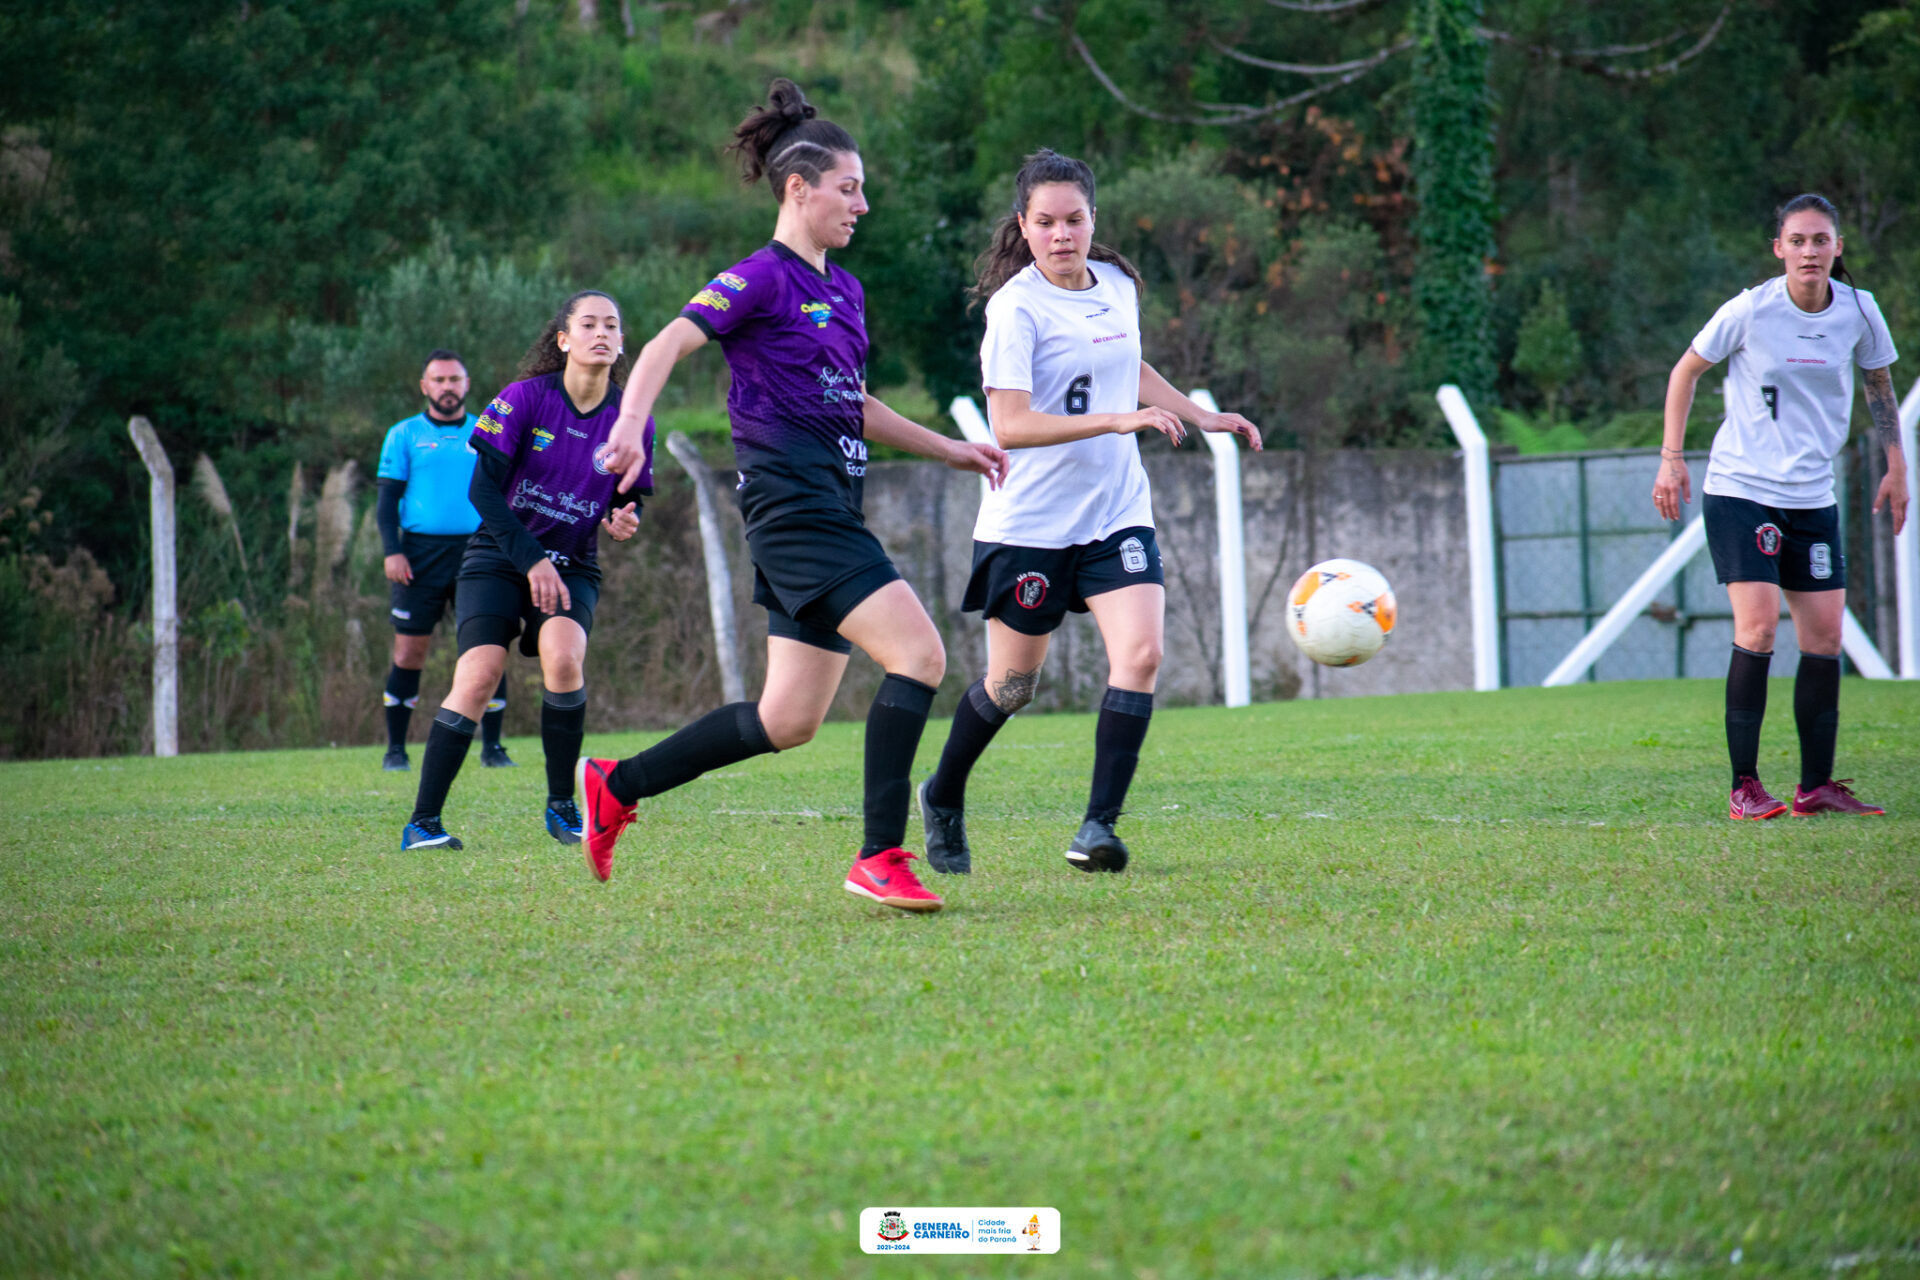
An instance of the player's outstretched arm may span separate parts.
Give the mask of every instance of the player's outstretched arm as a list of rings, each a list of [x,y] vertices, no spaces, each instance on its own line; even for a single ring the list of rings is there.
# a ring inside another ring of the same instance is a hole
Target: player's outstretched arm
[[[1207,433],[1230,432],[1245,439],[1252,450],[1261,451],[1263,447],[1259,429],[1251,421],[1236,413],[1210,412],[1182,393],[1143,360],[1140,367],[1140,399],[1143,404],[1171,412]]]
[[[1665,401],[1662,461],[1651,493],[1659,515],[1668,520],[1680,520],[1681,505],[1691,501],[1690,477],[1684,458],[1685,433],[1698,380],[1713,365],[1689,347],[1671,371]]]
[[[645,428],[652,409],[675,364],[709,340],[704,330],[682,315],[661,329],[639,352],[624,392],[619,416],[608,437],[607,468],[622,473],[618,491],[624,494],[634,484],[647,460]]]
[[[1144,430],[1158,430],[1177,446],[1184,439],[1185,429],[1176,413],[1152,406],[1128,413],[1049,414],[1032,408],[1030,391],[987,388],[989,417],[997,442],[1006,449],[1028,448],[1069,442],[1105,434],[1130,434]]]
[[[996,446],[956,440],[923,427],[905,418],[870,394],[863,393],[863,428],[867,439],[941,461],[956,469],[986,475],[991,487],[998,488],[1005,478],[1009,463],[1006,453]]]

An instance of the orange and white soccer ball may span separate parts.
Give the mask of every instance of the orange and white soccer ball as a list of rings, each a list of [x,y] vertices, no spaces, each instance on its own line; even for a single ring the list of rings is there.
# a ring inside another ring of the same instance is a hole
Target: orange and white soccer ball
[[[1315,662],[1332,667],[1350,667],[1364,662],[1378,652],[1396,625],[1396,599],[1385,577],[1366,563],[1348,559],[1329,559],[1309,568],[1294,584],[1287,599],[1287,624],[1290,635],[1303,653]]]

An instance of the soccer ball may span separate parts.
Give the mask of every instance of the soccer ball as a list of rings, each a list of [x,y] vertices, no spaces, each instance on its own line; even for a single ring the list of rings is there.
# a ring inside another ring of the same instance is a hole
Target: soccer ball
[[[1381,648],[1396,622],[1395,596],[1383,575],[1367,564],[1349,559],[1331,559],[1312,566],[1294,583],[1287,600],[1288,630],[1297,646],[1309,658],[1326,666],[1349,667],[1365,662]]]

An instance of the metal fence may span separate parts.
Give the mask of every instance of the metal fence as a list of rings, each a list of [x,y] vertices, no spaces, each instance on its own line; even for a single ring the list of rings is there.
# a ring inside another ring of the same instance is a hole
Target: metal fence
[[[1538,685],[1685,526],[1660,519],[1649,498],[1659,451],[1645,449],[1493,458],[1493,488],[1500,605],[1502,684]],[[1589,670],[1587,680],[1722,676],[1733,632],[1726,590],[1716,583],[1710,558],[1705,552],[1695,556]],[[1868,634],[1877,639],[1880,597],[1874,529],[1863,517],[1879,479],[1870,451],[1849,447],[1835,463],[1851,604]],[[1783,622],[1776,639],[1774,671],[1788,673],[1799,655],[1792,626]],[[1695,495],[1687,520],[1698,511],[1708,454],[1687,454]]]

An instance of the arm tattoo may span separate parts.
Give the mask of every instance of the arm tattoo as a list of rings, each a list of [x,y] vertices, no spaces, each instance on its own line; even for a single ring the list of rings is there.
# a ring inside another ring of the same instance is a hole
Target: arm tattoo
[[[1865,376],[1865,395],[1875,427],[1876,441],[1885,449],[1891,450],[1900,447],[1899,411],[1889,368],[1884,367],[1867,372]]]
[[[1036,666],[1033,670],[1024,672],[1009,669],[1003,679],[990,685],[989,694],[996,707],[1010,715],[1020,710],[1030,703],[1037,688],[1037,679],[1040,668]]]

